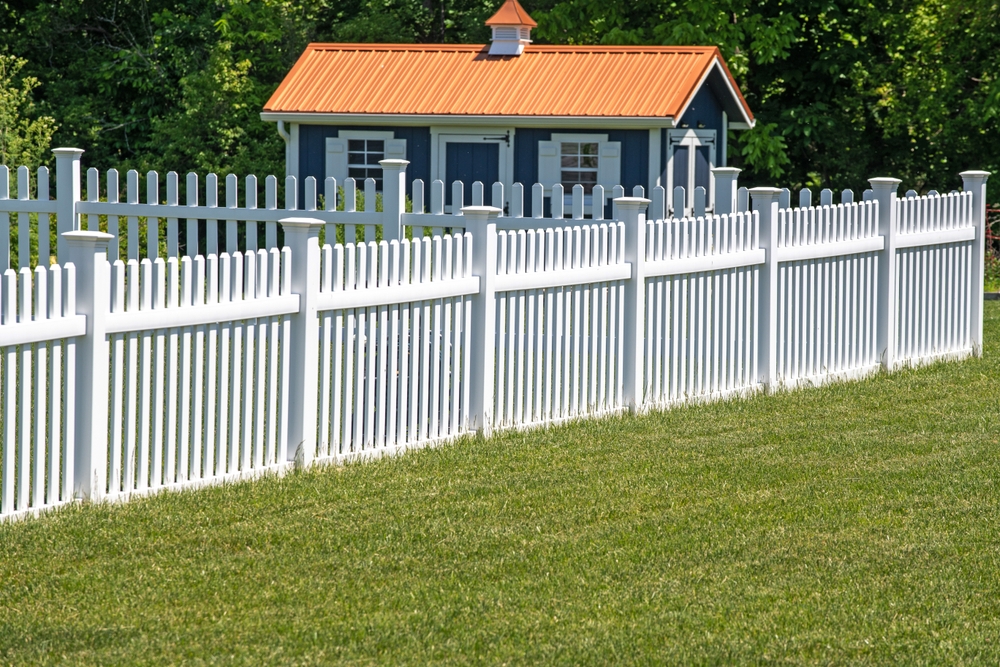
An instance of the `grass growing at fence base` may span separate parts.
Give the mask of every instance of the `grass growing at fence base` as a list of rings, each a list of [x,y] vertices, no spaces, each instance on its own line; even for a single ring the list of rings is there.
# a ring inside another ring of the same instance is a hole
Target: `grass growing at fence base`
[[[988,303],[986,358],[879,376],[865,381],[649,415],[596,421],[460,443],[397,458],[182,494],[168,494],[114,507],[74,507],[37,520],[0,526],[0,663],[140,664],[503,663],[538,664],[795,662],[799,663],[997,663],[1000,655],[1000,304]]]

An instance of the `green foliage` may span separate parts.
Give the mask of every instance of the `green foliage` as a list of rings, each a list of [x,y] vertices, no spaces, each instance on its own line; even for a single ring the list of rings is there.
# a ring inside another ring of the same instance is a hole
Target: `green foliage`
[[[29,76],[21,76],[21,71],[28,62],[22,58],[0,54],[0,164],[35,167],[48,162],[50,157],[49,149],[56,126],[55,121],[51,116],[37,115],[31,93],[40,85],[36,78]]]
[[[959,171],[972,168],[1000,170],[1000,108],[1000,11],[992,0],[952,3],[941,0],[872,3],[866,0],[767,0],[761,3],[736,0],[678,2],[657,0],[554,0],[529,7],[540,24],[534,35],[552,43],[702,44],[719,46],[758,119],[758,130],[737,136],[741,150],[731,152],[731,161],[746,170],[740,180],[747,184],[863,188],[871,175],[893,175],[904,179],[906,188],[946,190],[960,185]],[[1000,181],[990,184],[990,199],[1000,200]]]
[[[744,169],[743,184],[862,189],[873,175],[898,175],[906,188],[946,190],[959,185],[958,172],[972,167],[1000,171],[1000,13],[994,0],[915,0],[911,1],[827,0],[524,0],[539,24],[532,37],[539,43],[590,44],[703,44],[719,46],[759,121],[756,130],[738,134],[729,161]],[[52,141],[87,149],[87,164],[100,167],[281,174],[284,147],[273,126],[258,119],[261,108],[309,41],[405,42],[485,42],[490,36],[483,23],[501,0],[74,0],[70,2],[0,0],[0,51],[25,59],[23,78],[38,102],[28,117],[51,116],[59,126]],[[1000,178],[990,183],[990,200],[1000,200]]]
[[[731,132],[731,139],[740,146],[740,154],[747,163],[754,166],[756,171],[776,180],[782,176],[791,162],[787,154],[785,141],[778,128],[778,123],[764,123],[760,122],[753,128],[740,134],[737,141],[736,133]]]

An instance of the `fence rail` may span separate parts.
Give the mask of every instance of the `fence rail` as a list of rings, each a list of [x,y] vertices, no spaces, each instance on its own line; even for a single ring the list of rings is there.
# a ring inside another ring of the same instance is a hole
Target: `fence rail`
[[[476,203],[452,214],[421,214],[455,222],[426,226],[454,232],[406,238],[402,208],[383,197],[399,233],[377,241],[340,242],[329,233],[332,219],[362,226],[372,213],[344,211],[298,217],[268,208],[285,246],[186,256],[140,257],[129,233],[125,260],[113,255],[115,235],[71,228],[59,234],[62,263],[4,272],[0,286],[0,488],[0,518],[19,517],[81,498],[120,499],[168,488],[183,488],[283,470],[290,464],[385,454],[469,433],[554,423],[565,419],[684,403],[864,375],[875,370],[981,353],[986,172],[965,172],[965,192],[898,198],[896,179],[872,179],[872,192],[861,201],[787,208],[788,193],[771,187],[748,191],[750,210],[741,210],[734,178],[708,214],[676,218],[645,218],[651,199],[615,197],[613,218],[532,219],[537,228],[502,228],[502,210]],[[183,215],[203,215],[198,208],[148,203],[179,236]],[[127,204],[90,202],[87,215],[117,216],[135,230]],[[208,207],[230,229],[231,209]],[[177,178],[168,178],[168,191],[176,192]]]

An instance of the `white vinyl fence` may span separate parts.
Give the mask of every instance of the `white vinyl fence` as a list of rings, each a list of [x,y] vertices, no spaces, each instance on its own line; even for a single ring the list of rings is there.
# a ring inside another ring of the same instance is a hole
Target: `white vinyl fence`
[[[117,236],[80,227],[75,214],[118,217],[117,224],[160,213],[104,202],[55,203],[61,263],[5,270],[0,281],[0,518],[20,517],[78,499],[123,499],[139,494],[238,479],[318,461],[380,455],[476,432],[541,425],[624,410],[635,411],[858,376],[883,369],[981,353],[985,172],[966,172],[964,192],[898,199],[896,179],[875,179],[864,200],[789,208],[788,193],[771,187],[750,189],[748,210],[742,210],[732,170],[719,170],[713,214],[647,218],[648,198],[616,197],[614,221],[584,216],[584,200],[571,196],[572,218],[519,218],[481,204],[482,186],[473,188],[474,203],[450,214],[440,213],[441,184],[429,213],[401,213],[403,165],[388,164],[399,175],[400,193],[382,196],[396,224],[382,212],[332,211],[297,217],[266,205],[260,233],[285,240],[282,248],[216,247],[217,252],[144,257],[130,233],[124,256],[113,256]],[[245,208],[236,214],[211,207],[165,215],[168,247],[184,219],[255,221]],[[361,226],[381,225],[381,241],[336,242],[328,225]],[[6,213],[52,215],[31,199],[5,207]],[[430,231],[407,239],[408,227]]]

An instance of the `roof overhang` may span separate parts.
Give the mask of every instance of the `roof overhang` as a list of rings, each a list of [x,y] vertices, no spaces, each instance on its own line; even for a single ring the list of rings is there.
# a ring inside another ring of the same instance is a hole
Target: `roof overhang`
[[[640,129],[673,128],[676,124],[673,117],[619,117],[597,116],[530,116],[508,115],[462,115],[452,114],[438,115],[392,114],[327,113],[315,112],[263,112],[259,115],[263,121],[274,122],[280,121],[311,125],[374,125],[397,126],[432,126],[436,125],[459,126],[505,126],[531,128]]]

